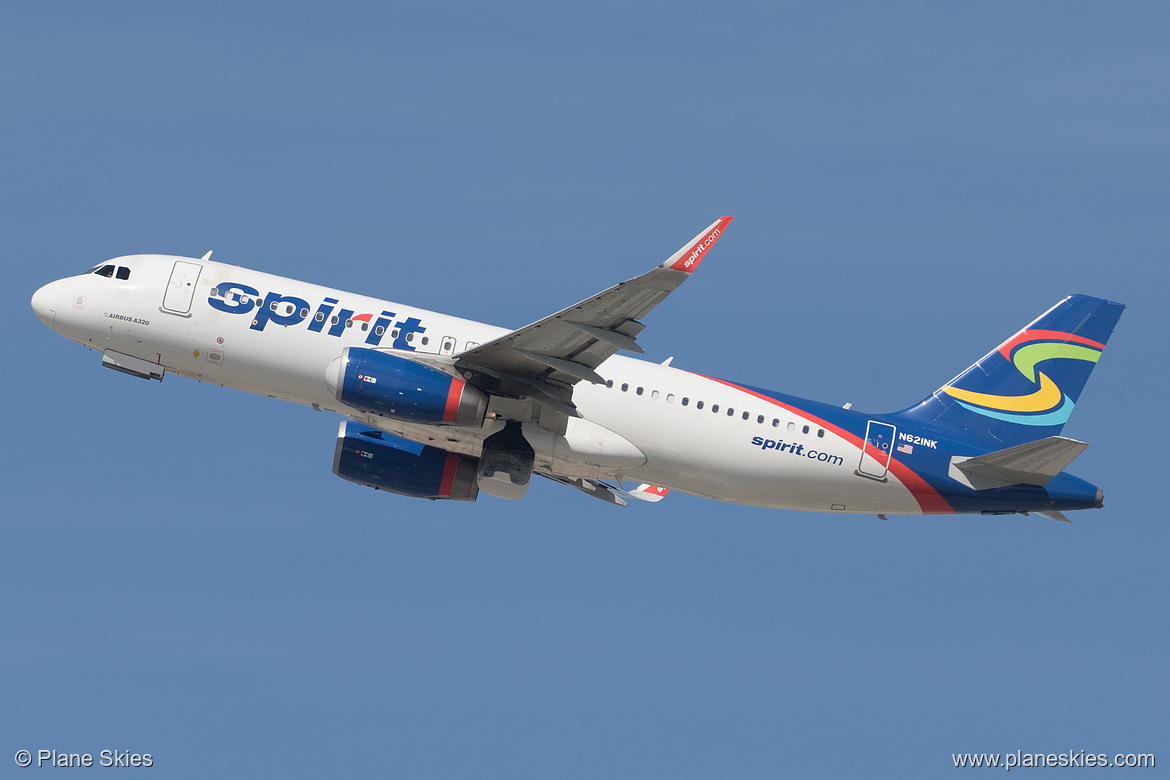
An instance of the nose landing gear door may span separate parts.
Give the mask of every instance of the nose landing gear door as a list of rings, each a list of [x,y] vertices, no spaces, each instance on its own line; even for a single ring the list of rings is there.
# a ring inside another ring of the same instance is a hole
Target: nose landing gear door
[[[173,269],[164,294],[162,311],[180,316],[189,317],[194,295],[202,266],[198,264],[180,260],[175,262]]]
[[[895,426],[871,420],[867,425],[866,434],[859,466],[855,473],[860,476],[881,481],[885,481],[888,468],[892,455],[896,430]]]

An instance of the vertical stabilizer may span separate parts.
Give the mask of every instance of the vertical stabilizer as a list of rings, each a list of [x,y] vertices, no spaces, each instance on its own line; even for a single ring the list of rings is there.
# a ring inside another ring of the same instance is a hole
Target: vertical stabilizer
[[[1058,435],[1071,413],[1088,378],[1125,307],[1121,304],[1082,295],[1073,295],[1066,298],[917,405],[894,415],[917,423],[964,431],[993,448],[1009,447]]]

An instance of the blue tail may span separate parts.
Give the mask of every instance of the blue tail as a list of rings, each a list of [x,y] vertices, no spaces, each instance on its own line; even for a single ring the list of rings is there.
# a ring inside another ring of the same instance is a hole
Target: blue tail
[[[984,444],[997,449],[1058,435],[1071,413],[1084,386],[1125,306],[1115,302],[1072,294],[917,405],[893,415],[916,423],[966,432]]]

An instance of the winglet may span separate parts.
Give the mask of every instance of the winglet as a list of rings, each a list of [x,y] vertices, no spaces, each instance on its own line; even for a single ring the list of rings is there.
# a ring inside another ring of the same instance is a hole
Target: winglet
[[[663,499],[669,491],[668,489],[643,483],[627,494],[632,497],[644,501],[654,503]]]
[[[734,218],[725,215],[711,225],[663,263],[661,267],[692,273],[699,263],[705,253],[715,242]]]

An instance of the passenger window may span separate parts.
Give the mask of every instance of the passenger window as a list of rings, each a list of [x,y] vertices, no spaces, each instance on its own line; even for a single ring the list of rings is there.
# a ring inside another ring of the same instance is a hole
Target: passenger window
[[[413,339],[415,334],[416,333],[412,332],[406,335],[406,341],[409,343],[413,342]]]
[[[802,433],[807,434],[809,433],[810,429],[809,425],[804,425],[802,431]]]
[[[669,393],[668,393],[666,397],[667,404],[668,403],[673,403],[674,399],[674,395]]]
[[[779,427],[780,423],[779,419],[774,418],[772,421],[772,427]]]
[[[307,308],[302,308],[299,313],[299,317],[303,318],[307,317],[309,313],[309,309]]]
[[[818,429],[817,435],[819,438],[823,438],[825,433],[824,429]]]
[[[732,408],[728,408],[727,412],[727,416],[729,417],[733,417],[734,415],[734,409]]]
[[[315,314],[314,319],[318,322],[323,322],[325,316],[323,312],[319,311]]]
[[[795,429],[795,423],[790,421],[787,425],[787,430],[790,431],[794,431]]]
[[[759,424],[763,424],[765,419],[764,415],[759,415],[757,419],[757,423]]]
[[[353,319],[347,319],[345,323],[345,327],[348,328],[352,327],[353,323]]]
[[[712,407],[712,412],[714,413],[718,413],[719,409],[719,405],[715,403]]]
[[[116,274],[116,278],[120,280],[128,280],[130,276],[130,269],[125,267],[118,267]]]
[[[745,411],[745,412],[742,413],[742,419],[746,421],[747,420],[749,419],[749,413]]]
[[[704,401],[700,400],[696,402],[696,408],[701,410],[704,405]]]
[[[429,342],[429,337],[425,336],[423,336],[421,342],[424,346],[428,344]]]
[[[613,380],[606,380],[606,387],[608,388],[612,388],[614,383],[613,384]]]
[[[362,331],[364,332],[368,330],[369,324],[368,322],[362,322],[361,327]]]
[[[623,383],[621,386],[621,391],[623,392],[627,392],[629,388],[629,387],[628,383]]]
[[[659,398],[659,391],[655,390],[651,392],[651,398],[655,400]]]
[[[398,329],[394,329],[391,333],[391,337],[397,339],[399,335],[399,331]],[[334,318],[334,321],[336,321],[336,318]]]
[[[379,325],[375,329],[375,335],[379,336],[379,337],[383,335],[385,331],[384,327]]]
[[[270,309],[275,312],[277,309],[277,301],[273,300],[270,305]]]
[[[643,387],[640,386],[636,388],[636,394],[640,396],[643,394]]]
[[[689,398],[684,396],[681,400],[681,405],[686,407],[689,403]]]
[[[333,315],[330,320],[331,324],[336,325],[339,321],[339,316],[337,315]]]

